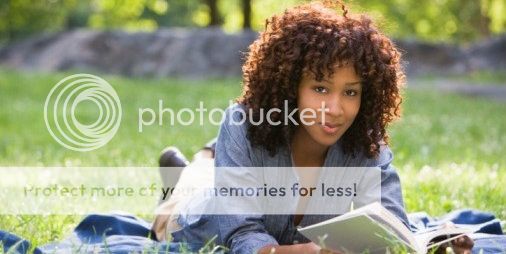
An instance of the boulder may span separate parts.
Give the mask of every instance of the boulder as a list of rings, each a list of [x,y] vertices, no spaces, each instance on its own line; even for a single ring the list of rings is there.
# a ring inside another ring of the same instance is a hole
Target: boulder
[[[212,78],[240,76],[242,64],[249,45],[257,38],[258,33],[250,31],[228,34],[217,28],[188,29],[176,28],[166,28],[151,32],[100,31],[81,29],[50,34],[43,34],[12,44],[0,49],[0,64],[18,69],[50,71],[74,70],[82,72],[87,71],[117,74],[138,77],[161,77]],[[403,53],[403,63],[409,76],[429,74],[433,75],[456,74],[479,70],[489,70],[502,71],[506,70],[506,35],[464,47],[448,44],[433,44],[412,40],[396,40],[395,42]]]

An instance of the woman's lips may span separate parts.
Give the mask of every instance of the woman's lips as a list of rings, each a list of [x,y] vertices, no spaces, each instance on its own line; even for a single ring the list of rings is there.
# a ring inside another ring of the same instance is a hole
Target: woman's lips
[[[341,125],[337,124],[325,123],[326,124],[322,124],[322,129],[323,129],[325,133],[330,134],[335,134],[338,130],[340,126]]]

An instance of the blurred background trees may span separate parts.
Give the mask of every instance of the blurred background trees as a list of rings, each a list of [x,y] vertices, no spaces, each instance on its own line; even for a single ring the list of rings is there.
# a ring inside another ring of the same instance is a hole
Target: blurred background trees
[[[229,32],[233,32],[248,29],[261,30],[268,17],[298,3],[307,2],[302,0],[127,0],[42,0],[38,1],[22,0],[0,0],[0,42],[4,43],[26,37],[38,32],[54,32],[83,27],[95,29],[123,29],[131,31],[151,31],[161,27],[195,27],[218,26]],[[353,11],[366,11],[382,24],[384,30],[395,38],[416,38],[421,40],[435,42],[440,41],[464,43],[479,39],[487,38],[506,31],[506,0],[431,0],[427,1],[411,0],[355,0],[346,2]]]

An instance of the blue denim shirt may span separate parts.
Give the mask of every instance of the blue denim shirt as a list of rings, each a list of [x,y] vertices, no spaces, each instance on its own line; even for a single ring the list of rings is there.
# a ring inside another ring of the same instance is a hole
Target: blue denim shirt
[[[295,224],[293,215],[181,215],[178,220],[182,229],[172,233],[173,240],[187,242],[191,248],[197,250],[205,244],[211,238],[216,237],[215,243],[228,247],[231,253],[255,253],[263,247],[270,245],[284,245],[309,242],[310,241],[299,233]],[[266,150],[258,147],[252,147],[246,136],[247,124],[235,125],[230,123],[231,118],[236,122],[240,122],[242,115],[237,111],[245,107],[236,104],[226,110],[225,120],[220,129],[216,144],[215,167],[292,167],[291,155],[288,148],[280,150],[274,157],[270,157]],[[363,155],[354,156],[344,154],[339,141],[330,147],[324,163],[324,167],[381,167],[381,204],[399,218],[406,225],[409,224],[405,213],[401,190],[400,180],[395,170],[391,165],[393,154],[387,146],[381,146],[379,157],[371,159]],[[302,227],[317,223],[335,217],[337,215],[304,215],[298,226]]]

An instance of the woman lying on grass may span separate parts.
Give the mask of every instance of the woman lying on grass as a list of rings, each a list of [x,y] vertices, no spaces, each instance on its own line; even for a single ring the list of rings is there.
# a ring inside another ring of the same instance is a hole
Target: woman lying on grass
[[[400,66],[400,54],[393,43],[375,27],[370,18],[364,15],[356,16],[349,14],[345,6],[341,4],[342,14],[333,3],[311,3],[292,8],[270,18],[267,22],[265,30],[250,47],[243,69],[244,92],[235,105],[228,109],[217,140],[214,165],[218,167],[379,167],[381,171],[381,204],[398,217],[405,225],[409,225],[404,208],[399,177],[391,164],[393,156],[388,146],[389,142],[386,128],[400,113],[401,96],[400,91],[405,78]],[[182,216],[178,221],[182,228],[172,233],[173,240],[204,244],[208,240],[216,236],[216,244],[224,245],[233,253],[296,253],[317,253],[321,248],[297,232],[297,227],[310,225],[336,216],[294,214],[290,215],[218,215]],[[236,112],[243,110],[249,114],[247,118],[259,123],[267,110],[275,108],[283,109],[286,102],[290,113],[297,108],[296,124],[285,120],[282,112],[275,112],[270,115],[272,122],[264,121],[257,125],[246,122],[240,125],[230,124],[230,119],[240,123],[242,115]],[[467,237],[456,249],[470,249],[472,242]],[[317,112],[323,105],[325,114],[301,115],[304,110]],[[314,124],[303,124],[301,119],[312,120]],[[277,121],[285,124],[273,125]]]

